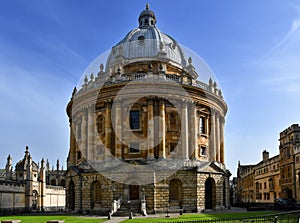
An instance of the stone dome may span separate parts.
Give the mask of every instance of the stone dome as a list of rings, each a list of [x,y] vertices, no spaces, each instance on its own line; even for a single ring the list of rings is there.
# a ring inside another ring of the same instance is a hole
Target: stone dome
[[[153,60],[167,62],[172,63],[176,66],[181,68],[186,67],[186,59],[184,53],[184,51],[177,42],[177,41],[168,35],[160,31],[156,26],[156,18],[153,11],[149,10],[149,6],[147,3],[146,9],[141,12],[139,18],[139,27],[132,30],[115,46],[112,49],[108,57],[106,65],[106,69],[118,69],[118,67],[131,63],[143,61],[149,61]]]

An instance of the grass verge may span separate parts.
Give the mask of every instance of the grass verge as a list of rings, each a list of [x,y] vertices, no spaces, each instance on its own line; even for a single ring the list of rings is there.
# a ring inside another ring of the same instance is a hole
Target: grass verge
[[[101,217],[91,217],[75,216],[71,216],[65,215],[67,216],[50,215],[28,216],[24,216],[20,215],[22,216],[10,216],[0,217],[0,223],[2,219],[3,220],[21,220],[21,223],[45,223],[49,220],[64,220],[65,222],[66,223],[96,223],[103,222],[107,220],[107,218]]]
[[[122,221],[125,222],[174,222],[180,222],[198,220],[207,220],[220,219],[224,219],[228,218],[231,219],[235,218],[252,217],[263,215],[274,214],[276,213],[272,211],[266,211],[264,212],[253,212],[225,213],[207,214],[203,213],[199,214],[185,214],[181,215],[177,218],[168,218],[164,217],[160,218],[137,218],[130,220]]]

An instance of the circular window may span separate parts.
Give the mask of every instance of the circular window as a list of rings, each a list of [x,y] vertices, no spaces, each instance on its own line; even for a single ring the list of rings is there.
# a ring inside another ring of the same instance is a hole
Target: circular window
[[[142,45],[143,43],[144,45],[145,37],[143,36],[139,36],[138,39],[138,43]]]

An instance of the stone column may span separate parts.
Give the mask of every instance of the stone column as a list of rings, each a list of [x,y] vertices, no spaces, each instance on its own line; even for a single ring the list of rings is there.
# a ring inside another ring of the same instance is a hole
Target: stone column
[[[94,110],[92,106],[88,108],[88,144],[86,156],[87,161],[88,160],[93,160],[94,158],[93,156],[95,147],[94,140],[95,131],[94,133],[95,126],[94,119]]]
[[[209,138],[210,136],[209,145],[209,150],[210,160],[215,161],[216,159],[216,153],[215,140],[216,142],[215,137],[215,109],[211,108],[211,112],[210,119],[211,120],[210,127],[210,131]]]
[[[159,157],[162,158],[166,158],[166,153],[165,148],[166,144],[165,139],[165,134],[166,130],[165,123],[165,104],[164,99],[160,99],[159,102],[159,111],[160,115],[159,128],[159,138],[161,141],[160,146],[160,150]]]
[[[222,117],[220,117],[220,162],[224,164],[224,118]]]
[[[121,101],[119,100],[117,100],[113,103],[116,103],[115,108],[115,114],[114,119],[116,120],[113,120],[115,124],[114,128],[115,134],[115,157],[118,158],[122,158],[122,118],[121,105]]]
[[[70,127],[70,159],[68,163],[68,167],[69,166],[75,165],[76,159],[76,138],[77,138],[75,134],[74,133],[76,130],[75,126],[77,126],[72,122],[71,121],[69,125]]]
[[[81,143],[79,148],[81,152],[82,156],[86,157],[87,145],[87,122],[86,111],[84,108],[82,114],[81,132]]]
[[[189,140],[191,143],[190,147],[191,153],[194,152],[194,158],[198,158],[198,156],[197,139],[198,138],[197,135],[199,127],[198,129],[197,124],[197,112],[196,108],[194,104],[191,104],[190,109],[191,118],[190,119],[191,126],[190,129],[190,140]]]
[[[108,156],[113,155],[115,155],[110,153],[112,153],[111,146],[111,132],[112,134],[111,125],[111,101],[109,100],[107,101],[106,102],[105,119],[105,156]]]
[[[189,159],[188,141],[188,115],[187,102],[185,101],[182,102],[181,115],[181,137],[182,143],[181,141],[182,151],[182,158],[187,159]]]
[[[216,134],[215,138],[216,142],[215,140],[216,156],[216,161],[219,162],[220,162],[220,125],[219,121],[220,121],[219,117],[219,113],[217,112],[216,111],[215,118],[215,134]]]
[[[152,98],[148,98],[147,116],[147,130],[148,146],[148,150],[147,158],[150,159],[154,159],[154,117],[153,104],[153,100]]]

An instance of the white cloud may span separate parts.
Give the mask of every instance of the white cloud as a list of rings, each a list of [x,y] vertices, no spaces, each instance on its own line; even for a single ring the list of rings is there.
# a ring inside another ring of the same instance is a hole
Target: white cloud
[[[267,86],[269,90],[274,91],[289,93],[300,93],[300,8],[297,8],[298,12],[298,17],[291,22],[291,26],[289,30],[283,38],[264,56],[260,67],[263,71],[264,77],[261,83]]]

